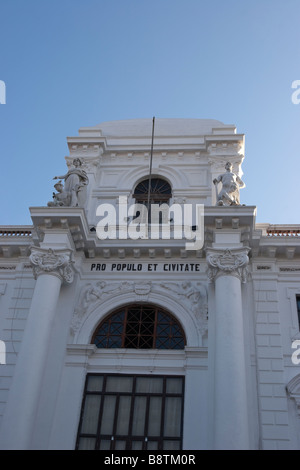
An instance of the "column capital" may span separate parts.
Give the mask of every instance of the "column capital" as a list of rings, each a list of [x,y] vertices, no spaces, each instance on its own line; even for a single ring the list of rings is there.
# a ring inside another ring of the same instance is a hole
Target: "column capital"
[[[68,249],[58,249],[54,250],[50,248],[46,249],[41,248],[37,247],[31,247],[31,253],[29,258],[32,266],[35,279],[42,274],[47,274],[54,275],[60,278],[61,281],[69,284],[73,283],[74,273],[72,257],[72,250]]]
[[[250,248],[246,247],[230,249],[221,249],[211,248],[207,250],[206,260],[208,264],[208,268],[207,272],[209,280],[212,282],[218,277],[224,275],[230,275],[239,278],[242,283],[246,283],[247,279],[249,258],[248,255]]]

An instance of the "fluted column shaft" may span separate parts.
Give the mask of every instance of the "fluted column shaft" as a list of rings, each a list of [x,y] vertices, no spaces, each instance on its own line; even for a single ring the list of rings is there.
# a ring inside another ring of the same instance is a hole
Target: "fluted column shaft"
[[[214,449],[249,449],[249,438],[248,413],[244,332],[241,282],[246,282],[248,258],[248,249],[220,250],[213,249],[209,250],[207,255],[208,269],[208,275],[211,281],[215,282],[215,321],[213,335],[214,333]]]
[[[45,369],[48,349],[52,326],[55,315],[62,282],[72,283],[73,277],[73,271],[71,259],[71,250],[59,250],[32,248],[30,259],[36,279],[36,283],[20,349],[18,355],[8,401],[6,406],[1,428],[0,445],[2,449],[29,449],[32,436],[43,376]]]

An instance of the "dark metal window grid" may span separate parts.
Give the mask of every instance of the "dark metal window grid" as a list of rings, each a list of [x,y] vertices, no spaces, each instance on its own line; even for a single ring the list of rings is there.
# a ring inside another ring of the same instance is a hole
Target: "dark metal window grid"
[[[76,450],[80,449],[81,439],[94,439],[94,450],[102,450],[104,445],[105,450],[155,450],[182,450],[184,387],[184,376],[162,375],[138,375],[116,374],[94,374],[88,373],[86,379],[79,426],[76,444]],[[82,425],[85,408],[85,401],[87,397],[92,395],[96,395],[101,396],[101,403],[99,409],[97,431],[91,434],[81,432]],[[180,422],[178,424],[179,431],[177,436],[164,434],[165,424],[165,411],[166,399],[171,398],[179,398],[181,401]],[[128,434],[117,434],[117,422],[120,409],[120,401],[121,397],[131,397],[131,402],[129,415]],[[104,399],[108,396],[115,397],[115,403],[114,416],[112,426],[112,433],[107,434],[101,433],[102,420],[104,409]],[[147,401],[143,433],[133,434],[133,418],[137,397],[144,397]],[[153,397],[161,397],[161,408],[159,430],[159,434],[155,435],[148,435],[149,424],[152,418],[150,411],[150,399]],[[122,378],[127,377],[132,378],[132,387],[131,391],[107,391],[107,380],[112,377],[117,377]],[[139,392],[137,388],[137,380],[146,378],[162,380],[162,388],[161,392]],[[93,391],[89,391],[89,380],[94,377],[103,377],[102,387],[101,390]],[[173,393],[167,390],[167,386],[170,379],[175,379],[181,381],[180,391]]]
[[[145,349],[184,349],[185,343],[185,336],[182,328],[178,321],[170,314],[161,308],[147,304],[133,304],[121,308],[111,314],[103,320],[96,330],[92,338],[92,343],[99,348],[122,348]]]

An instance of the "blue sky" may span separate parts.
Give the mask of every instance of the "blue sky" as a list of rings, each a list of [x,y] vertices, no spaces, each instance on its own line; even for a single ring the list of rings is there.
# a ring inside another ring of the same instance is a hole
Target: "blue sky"
[[[276,224],[300,224],[299,192],[300,158],[300,104],[292,104],[292,82],[300,79],[300,0],[9,0],[0,0],[0,45],[0,79],[6,83],[6,105],[0,104],[1,206],[0,225],[31,224],[29,206],[44,206],[52,197],[54,175],[64,173],[66,168],[64,157],[69,154],[65,137],[77,135],[79,128],[98,124],[104,121],[138,118],[209,118],[236,125],[238,133],[244,133],[246,148],[243,169],[246,186],[241,193],[241,202],[258,208],[257,221]]]

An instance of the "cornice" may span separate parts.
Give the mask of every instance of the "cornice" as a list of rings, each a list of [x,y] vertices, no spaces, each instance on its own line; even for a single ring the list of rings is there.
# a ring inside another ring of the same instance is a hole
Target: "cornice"
[[[84,252],[87,258],[108,258],[113,257],[120,258],[151,258],[155,259],[176,257],[183,258],[203,258],[203,251],[213,246],[214,233],[230,232],[235,233],[240,232],[242,245],[251,247],[251,257],[257,261],[261,259],[297,261],[300,255],[300,237],[298,233],[300,226],[284,226],[276,225],[276,234],[268,232],[270,225],[266,224],[255,224],[256,206],[242,206],[230,207],[204,206],[205,242],[203,250],[193,251],[185,249],[186,239],[176,240],[172,239],[172,231],[170,240],[157,239],[133,240],[129,239],[121,240],[99,240],[96,233],[96,226],[89,223],[84,208],[76,207],[30,207],[31,218],[33,222],[33,226],[0,226],[0,258],[5,259],[28,257],[30,245],[39,246],[43,239],[45,232],[59,233],[60,230],[69,231],[70,237],[76,251]]]
[[[215,133],[206,135],[156,135],[153,148],[154,152],[167,149],[174,150],[202,149],[206,151],[210,154],[217,150],[218,156],[223,143],[223,150],[227,151],[226,146],[236,145],[237,149],[234,153],[238,154],[244,147],[244,134],[229,133],[227,132],[222,133],[222,129],[214,129]],[[132,152],[137,151],[150,151],[151,139],[149,135],[127,136],[119,136],[117,135],[107,136],[99,134],[99,129],[86,130],[85,135],[73,136],[67,138],[67,142],[70,152],[79,151],[83,152],[86,151],[87,157],[89,151],[93,153],[98,151],[103,152],[124,151],[128,152],[129,148]]]

